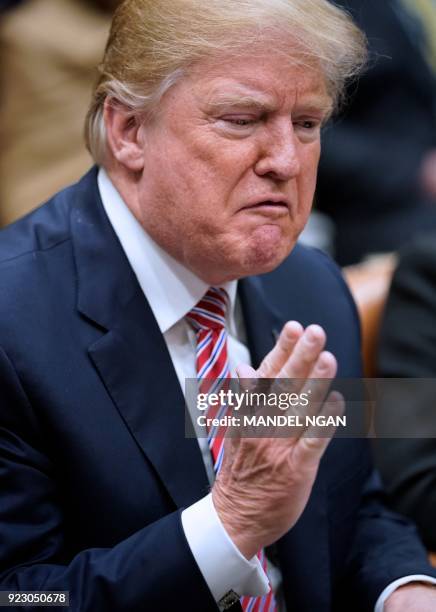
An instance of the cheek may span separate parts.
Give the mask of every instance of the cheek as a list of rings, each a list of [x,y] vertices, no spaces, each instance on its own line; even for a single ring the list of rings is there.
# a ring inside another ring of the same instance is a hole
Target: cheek
[[[312,206],[316,186],[319,157],[319,146],[304,159],[301,172],[298,183],[300,210],[309,212]]]
[[[184,156],[174,168],[172,174],[172,187],[169,191],[172,195],[176,194],[175,200],[183,204],[187,214],[193,215],[200,222],[206,222],[209,216],[209,221],[213,221],[210,216],[212,210],[214,215],[218,214],[230,188],[229,179],[221,161],[191,156]]]
[[[182,167],[182,172],[186,172],[185,179],[189,191],[203,196],[203,203],[207,206],[209,202],[216,202],[225,208],[228,201],[236,189],[240,188],[241,183],[254,164],[256,157],[255,147],[251,143],[232,141],[228,143],[222,139],[208,133],[206,137],[199,138],[190,149]]]

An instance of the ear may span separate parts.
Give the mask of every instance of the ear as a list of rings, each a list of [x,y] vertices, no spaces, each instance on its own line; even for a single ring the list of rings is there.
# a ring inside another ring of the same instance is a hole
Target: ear
[[[104,105],[104,120],[106,128],[108,145],[115,159],[130,171],[139,172],[144,168],[144,156],[143,152],[144,142],[144,132],[141,119],[133,111],[116,100],[112,98],[106,98]]]

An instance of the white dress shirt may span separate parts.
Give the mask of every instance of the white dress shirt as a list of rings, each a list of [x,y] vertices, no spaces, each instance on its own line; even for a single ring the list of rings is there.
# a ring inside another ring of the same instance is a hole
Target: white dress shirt
[[[111,182],[105,170],[101,168],[98,174],[98,186],[105,211],[149,304],[165,340],[183,392],[185,392],[185,379],[196,379],[196,342],[195,333],[184,318],[206,293],[209,286],[173,258],[155,243],[145,231],[128,208]],[[212,495],[208,495],[182,512],[182,524],[187,541],[200,570],[213,596],[217,602],[231,589],[240,595],[263,595],[269,591],[268,580],[257,557],[248,560],[241,554],[228,535],[217,514],[212,501]],[[230,366],[233,376],[235,367],[240,363],[250,363],[250,355],[245,343],[245,333],[240,305],[236,297],[237,281],[222,285],[229,297],[230,307],[227,313],[228,349]],[[432,577],[415,575],[402,578],[389,585],[381,594],[376,604],[375,612],[382,612],[387,598],[398,587],[412,581],[436,582]],[[210,484],[214,479],[213,466],[206,438],[198,438],[199,443]],[[272,584],[280,582],[280,574],[277,581],[270,575]]]

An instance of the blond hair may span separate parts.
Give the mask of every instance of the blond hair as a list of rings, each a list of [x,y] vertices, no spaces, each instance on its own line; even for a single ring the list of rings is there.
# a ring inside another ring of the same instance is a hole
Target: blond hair
[[[200,60],[226,53],[237,54],[256,47],[259,42],[288,39],[295,52],[288,51],[291,61],[297,61],[295,49],[298,48],[298,61],[306,61],[317,65],[324,76],[327,88],[335,106],[341,98],[345,82],[359,73],[366,60],[366,39],[346,12],[325,0],[124,0],[115,13],[98,80],[87,116],[85,130],[87,146],[97,163],[103,164],[106,156],[106,132],[103,116],[104,101],[108,98],[118,102],[132,111],[146,115],[156,109],[164,93],[181,78],[191,66]]]

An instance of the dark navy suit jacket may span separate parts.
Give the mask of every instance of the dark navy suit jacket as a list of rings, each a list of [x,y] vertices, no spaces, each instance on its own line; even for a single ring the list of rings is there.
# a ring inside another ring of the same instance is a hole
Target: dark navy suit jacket
[[[94,168],[79,184],[62,192],[35,212],[0,233],[0,589],[69,590],[74,612],[216,611],[216,605],[190,552],[181,524],[180,511],[208,493],[208,483],[197,441],[184,438],[184,399],[162,335],[101,205]],[[334,440],[325,456],[309,502],[298,524],[279,541],[274,551],[284,577],[286,599],[290,612],[327,612],[333,610],[371,610],[383,587],[403,574],[431,572],[411,526],[382,508],[365,441]],[[359,334],[356,313],[344,284],[334,265],[322,254],[297,246],[287,261],[272,274],[240,281],[240,295],[252,359],[256,365],[274,344],[273,332],[290,318],[321,324],[327,331],[330,349],[338,357],[340,377],[360,375]]]

